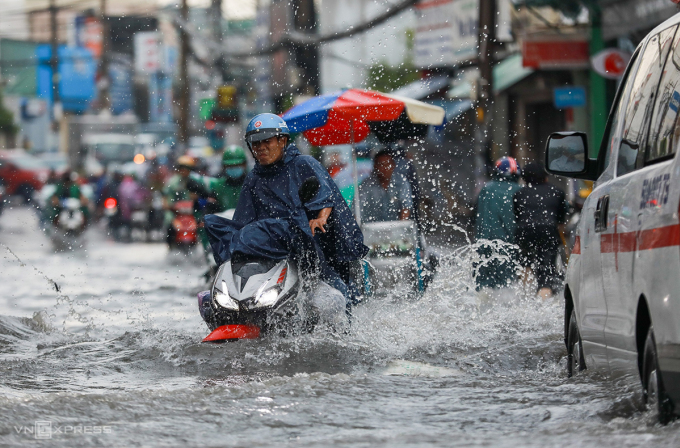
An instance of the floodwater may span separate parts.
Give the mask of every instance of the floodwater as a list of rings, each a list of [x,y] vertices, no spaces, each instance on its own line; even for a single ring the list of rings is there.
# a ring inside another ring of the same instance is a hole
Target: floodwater
[[[350,335],[316,334],[211,345],[199,342],[208,333],[198,314],[195,295],[203,288],[201,256],[169,255],[162,244],[108,242],[100,228],[90,228],[83,248],[55,254],[49,239],[40,232],[35,214],[28,208],[6,208],[0,222],[0,445],[79,446],[372,446],[591,446],[595,447],[680,446],[680,423],[656,426],[640,404],[639,388],[608,380],[592,372],[573,380],[566,379],[561,301],[543,304],[524,293],[508,291],[502,298],[481,302],[470,286],[469,249],[450,250],[436,280],[421,301],[408,301],[391,294],[358,307]]]

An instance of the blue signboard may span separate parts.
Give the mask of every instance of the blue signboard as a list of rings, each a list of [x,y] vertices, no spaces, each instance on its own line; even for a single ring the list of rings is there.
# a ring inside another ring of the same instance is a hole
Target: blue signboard
[[[109,92],[111,111],[115,116],[133,110],[133,90],[132,71],[129,64],[119,61],[114,60],[109,63],[109,77],[110,83]]]
[[[63,110],[76,113],[82,113],[86,111],[90,103],[95,97],[95,84],[96,64],[89,50],[83,48],[59,46],[58,50],[59,62],[59,92]],[[51,51],[51,46],[46,44],[36,47],[36,55],[39,61],[37,72],[37,84],[38,96],[52,102],[52,70],[50,65]]]
[[[568,87],[555,88],[553,89],[554,95],[554,104],[557,109],[562,109],[580,107],[585,107],[587,103],[585,88],[580,86],[566,86]]]

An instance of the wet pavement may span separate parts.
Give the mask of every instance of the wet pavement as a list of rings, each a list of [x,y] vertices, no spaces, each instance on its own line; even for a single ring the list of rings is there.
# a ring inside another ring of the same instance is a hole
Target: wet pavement
[[[89,229],[82,247],[55,253],[49,239],[40,231],[35,213],[27,207],[7,207],[0,218],[0,445],[75,446],[530,446],[591,446],[595,447],[680,446],[680,423],[658,426],[640,404],[639,387],[602,378],[591,371],[576,379],[566,379],[562,328],[563,308],[559,300],[545,304],[520,291],[506,291],[502,297],[482,302],[470,286],[470,250],[465,246],[448,252],[437,278],[421,301],[406,300],[396,291],[357,308],[350,335],[317,332],[308,335],[209,345],[200,342],[207,332],[196,307],[196,293],[205,288],[201,275],[206,268],[200,255],[169,254],[162,243],[117,244],[107,239],[101,227]]]

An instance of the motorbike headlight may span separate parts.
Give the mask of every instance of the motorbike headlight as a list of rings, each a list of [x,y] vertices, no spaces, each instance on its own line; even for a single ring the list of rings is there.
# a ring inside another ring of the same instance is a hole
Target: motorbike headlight
[[[272,306],[276,304],[278,297],[279,293],[278,288],[274,287],[267,290],[263,292],[256,297],[256,303],[263,307]]]
[[[239,307],[238,303],[227,294],[220,292],[216,292],[215,297],[216,302],[221,306],[226,309],[234,311],[238,311]]]

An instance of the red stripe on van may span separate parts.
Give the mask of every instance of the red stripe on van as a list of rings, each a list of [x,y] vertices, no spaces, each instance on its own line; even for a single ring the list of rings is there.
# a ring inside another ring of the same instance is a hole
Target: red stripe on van
[[[680,245],[680,225],[674,225],[647,230],[640,232],[639,243],[639,250],[643,250],[667,247]]]
[[[579,254],[581,253],[580,242],[580,236],[575,236],[575,240],[574,245],[572,249],[571,254]]]
[[[635,232],[613,233],[600,235],[600,253],[617,253],[634,252],[637,250],[647,250],[651,249],[675,246],[680,246],[680,226],[679,224]]]

